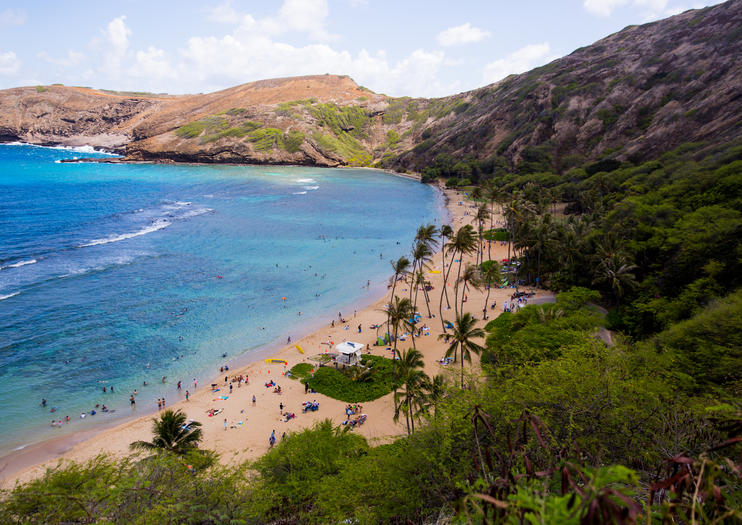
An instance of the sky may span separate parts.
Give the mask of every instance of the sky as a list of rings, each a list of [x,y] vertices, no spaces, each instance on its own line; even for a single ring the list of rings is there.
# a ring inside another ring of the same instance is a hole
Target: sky
[[[528,71],[633,24],[643,24],[696,8],[721,2],[712,0],[278,0],[259,2],[255,0],[136,0],[60,2],[56,0],[18,1],[1,0],[0,5],[0,88],[58,83],[107,89],[177,94],[210,92],[255,80],[289,76],[326,73],[347,75],[371,90],[393,96],[441,97],[489,84],[512,74]]]

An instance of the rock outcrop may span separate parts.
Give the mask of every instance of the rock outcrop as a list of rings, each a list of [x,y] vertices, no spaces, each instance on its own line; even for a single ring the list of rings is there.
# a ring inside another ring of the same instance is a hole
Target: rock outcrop
[[[438,99],[389,98],[360,87],[348,77],[331,75],[296,77],[255,82],[208,94],[176,96],[111,92],[59,85],[17,88],[0,91],[0,142],[17,141],[48,145],[91,145],[125,153],[125,159],[185,162],[292,164],[324,166],[371,165],[419,171],[442,153],[455,158],[497,159],[513,168],[524,163],[559,172],[584,161],[597,159],[644,160],[687,142],[722,143],[740,138],[742,131],[742,0],[735,0],[713,7],[691,11],[657,22],[628,28],[542,67],[472,91]]]

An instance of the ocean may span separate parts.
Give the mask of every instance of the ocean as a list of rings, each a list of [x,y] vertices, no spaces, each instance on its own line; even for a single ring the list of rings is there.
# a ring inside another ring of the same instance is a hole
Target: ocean
[[[201,386],[217,375],[219,366],[240,364],[331,319],[337,314],[380,296],[391,273],[389,261],[408,252],[417,227],[424,222],[440,223],[443,204],[433,187],[373,170],[316,168],[82,163],[58,163],[59,159],[105,155],[84,151],[3,144],[0,148],[0,421],[0,456],[40,440],[131,417],[129,394],[138,389],[138,415],[156,408],[155,400],[164,394],[170,404],[180,399],[175,386],[180,379],[186,391],[197,377]],[[110,412],[89,415],[96,404],[108,406]],[[59,429],[50,422],[67,418]]]

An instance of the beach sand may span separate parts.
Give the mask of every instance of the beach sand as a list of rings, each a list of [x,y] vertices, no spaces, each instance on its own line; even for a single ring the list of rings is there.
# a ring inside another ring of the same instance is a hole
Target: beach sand
[[[381,309],[389,302],[391,289],[384,296],[368,307],[357,312],[342,312],[347,325],[338,322],[337,312],[328,313],[327,324],[322,328],[280,349],[272,355],[287,362],[270,364],[262,360],[221,374],[215,369],[213,378],[199,378],[198,389],[194,393],[193,378],[182,378],[182,391],[176,391],[177,377],[173,382],[172,395],[167,398],[167,408],[182,409],[187,417],[203,423],[203,447],[218,452],[223,463],[231,463],[258,458],[268,450],[271,431],[280,439],[283,433],[295,432],[311,426],[318,421],[329,418],[338,426],[346,419],[345,402],[334,400],[318,393],[304,395],[304,385],[297,380],[284,377],[283,373],[298,363],[314,363],[310,358],[332,349],[326,342],[352,341],[370,345],[372,354],[391,358],[391,352],[384,347],[373,346],[378,330],[368,328],[374,324],[383,324],[387,318]],[[35,445],[0,459],[0,486],[7,488],[19,481],[23,482],[43,474],[46,468],[55,466],[60,459],[84,462],[102,453],[123,457],[131,452],[129,446],[133,441],[150,439],[153,415],[149,414],[99,431],[80,433]],[[450,374],[450,379],[455,385],[460,369],[458,364],[443,366],[439,362],[448,346],[437,338],[442,331],[438,311],[438,304],[443,278],[440,252],[433,257],[428,276],[434,289],[430,295],[432,312],[436,318],[428,319],[422,293],[418,298],[418,310],[422,315],[422,323],[430,327],[429,334],[416,339],[417,347],[424,356],[426,373],[432,376],[442,372]],[[373,445],[391,441],[406,432],[403,420],[394,424],[392,417],[394,411],[392,393],[374,401],[362,403],[362,412],[368,416],[364,425],[357,427],[354,431],[364,436]],[[467,201],[460,205],[463,196],[452,190],[445,190],[452,226],[456,229],[473,221],[474,205]],[[464,309],[481,320],[486,292],[471,289]],[[490,303],[497,301],[496,310],[487,309],[490,319],[502,312],[502,305],[514,291],[510,288],[491,290]],[[224,382],[224,375],[231,377],[240,374],[249,376],[249,384],[234,385],[231,394]],[[507,258],[507,247],[495,241],[491,247],[492,259],[499,260]],[[320,403],[319,411],[302,413],[302,402],[316,400]],[[278,407],[282,402],[286,411],[296,413],[296,418],[285,423]],[[139,407],[156,406],[156,399],[143,399],[141,393],[136,400]],[[400,281],[395,290],[396,295],[403,297],[409,294],[408,285]],[[283,392],[279,395],[263,385],[271,379],[281,386]],[[411,347],[410,337],[397,345],[400,351]],[[208,417],[207,409],[224,409],[219,415]],[[454,320],[453,310],[444,310],[444,319]],[[210,389],[210,383],[217,383],[221,391],[215,393]],[[449,296],[453,293],[453,274],[449,279]],[[190,399],[185,401],[185,390],[191,391]],[[476,370],[479,361],[474,355],[473,364]],[[301,354],[294,345],[298,345],[306,352]],[[363,331],[358,333],[357,328],[360,323]],[[475,260],[473,255],[463,261]],[[253,394],[257,403],[251,403]],[[335,327],[329,325],[334,319]],[[228,428],[224,429],[225,418]]]

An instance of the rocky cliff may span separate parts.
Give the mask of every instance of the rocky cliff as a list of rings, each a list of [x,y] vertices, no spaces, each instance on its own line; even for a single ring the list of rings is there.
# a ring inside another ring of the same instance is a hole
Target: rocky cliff
[[[328,75],[266,80],[203,95],[175,96],[111,92],[55,85],[0,90],[0,141],[21,141],[40,144],[93,145],[124,152],[127,160],[296,164],[325,166],[372,165],[419,171],[441,153],[457,158],[498,159],[512,167],[530,162],[558,172],[587,160],[609,157],[634,160],[648,159],[685,142],[727,142],[741,137],[742,126],[742,0],[734,0],[717,6],[688,12],[655,23],[632,26],[540,68],[473,91],[437,99],[389,98],[356,85],[349,77]]]

